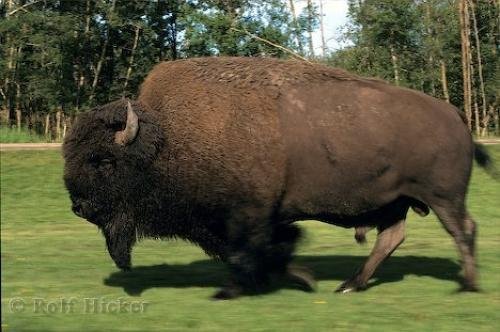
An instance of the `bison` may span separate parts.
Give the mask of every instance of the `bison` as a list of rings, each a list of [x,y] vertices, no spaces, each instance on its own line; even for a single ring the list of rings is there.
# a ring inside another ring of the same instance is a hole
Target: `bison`
[[[265,286],[271,276],[290,275],[311,288],[314,280],[306,268],[294,267],[290,262],[300,231],[294,221],[310,219],[357,230],[360,242],[369,228],[376,227],[378,234],[373,250],[365,263],[354,276],[341,284],[337,291],[343,292],[363,290],[378,265],[404,241],[405,218],[410,207],[423,216],[433,209],[446,230],[456,242],[464,271],[463,290],[478,290],[474,249],[476,225],[464,204],[474,156],[481,166],[489,166],[491,161],[484,149],[473,142],[461,112],[451,105],[422,93],[321,65],[265,58],[231,58],[221,57],[182,60],[160,63],[151,71],[143,83],[137,100],[118,100],[80,115],[65,140],[63,150],[65,161],[64,179],[71,198],[73,212],[98,226],[104,235],[109,253],[118,267],[125,270],[130,268],[132,246],[141,238],[181,238],[197,244],[209,255],[226,262],[231,274],[230,281],[215,294],[214,298],[229,299]]]

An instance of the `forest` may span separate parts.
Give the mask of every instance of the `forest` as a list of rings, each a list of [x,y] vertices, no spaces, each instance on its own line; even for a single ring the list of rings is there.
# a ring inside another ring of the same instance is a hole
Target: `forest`
[[[294,58],[343,68],[361,75],[380,78],[393,84],[419,90],[453,104],[465,112],[470,130],[477,137],[500,135],[499,89],[500,0],[348,0],[348,22],[342,29],[340,40],[342,48],[330,49],[326,46],[323,19],[326,14],[323,6],[328,0],[161,0],[139,1],[110,0],[4,0],[0,2],[0,109],[2,126],[41,134],[48,140],[61,140],[76,115],[104,103],[123,97],[134,97],[143,78],[156,63],[191,57],[214,56],[236,56]],[[321,33],[321,45],[313,45],[313,33]]]

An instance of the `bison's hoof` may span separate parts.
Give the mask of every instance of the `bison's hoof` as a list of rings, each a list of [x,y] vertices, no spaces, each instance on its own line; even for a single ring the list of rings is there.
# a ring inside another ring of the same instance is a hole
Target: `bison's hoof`
[[[239,287],[233,286],[226,286],[217,291],[212,297],[212,299],[217,300],[228,300],[236,298],[240,296],[241,294],[241,290]]]
[[[290,264],[287,269],[287,274],[290,279],[294,282],[302,286],[305,291],[310,292],[314,292],[317,288],[317,284],[315,279],[312,273],[308,268],[301,266]]]
[[[121,265],[123,266],[118,266],[119,269],[124,272],[127,272],[131,270],[131,266],[129,265]]]
[[[461,292],[479,292],[481,291],[479,287],[475,285],[473,285],[463,284],[459,289],[458,291]]]
[[[354,292],[361,291],[366,289],[366,285],[358,283],[355,281],[351,280],[347,280],[338,287],[335,291],[336,293],[340,293],[344,294]]]

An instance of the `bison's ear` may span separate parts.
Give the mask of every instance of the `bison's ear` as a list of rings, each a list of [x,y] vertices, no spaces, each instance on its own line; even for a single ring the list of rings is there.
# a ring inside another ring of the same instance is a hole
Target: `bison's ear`
[[[137,115],[134,111],[130,102],[131,101],[127,101],[127,115],[126,126],[124,130],[118,131],[115,134],[115,143],[124,146],[129,144],[134,141],[137,135],[139,128],[139,120]]]

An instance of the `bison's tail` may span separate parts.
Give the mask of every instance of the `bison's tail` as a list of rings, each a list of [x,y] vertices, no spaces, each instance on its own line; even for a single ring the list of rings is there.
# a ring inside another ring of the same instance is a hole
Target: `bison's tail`
[[[490,175],[496,179],[500,179],[500,174],[496,168],[494,166],[493,160],[490,155],[487,151],[484,145],[478,143],[474,143],[474,158],[480,167],[484,168]]]

